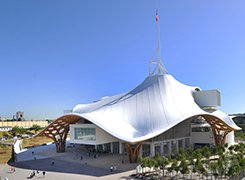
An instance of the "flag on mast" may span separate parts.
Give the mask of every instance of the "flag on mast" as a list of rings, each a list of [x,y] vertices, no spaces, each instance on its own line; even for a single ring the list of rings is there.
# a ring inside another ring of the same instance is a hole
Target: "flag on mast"
[[[158,10],[156,8],[156,21],[157,23],[159,18],[158,15]]]

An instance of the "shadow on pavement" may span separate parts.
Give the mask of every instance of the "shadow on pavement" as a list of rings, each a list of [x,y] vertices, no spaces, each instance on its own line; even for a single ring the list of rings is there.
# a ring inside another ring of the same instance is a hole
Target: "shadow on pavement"
[[[10,165],[19,168],[34,170],[42,171],[46,171],[64,173],[68,173],[85,175],[99,177],[113,174],[120,173],[123,171],[111,172],[110,171],[109,167],[101,168],[88,165],[75,162],[68,162],[63,160],[57,159],[55,159],[55,162],[53,166],[51,164],[53,158],[45,158],[47,159],[42,159],[27,161],[12,163],[8,164]]]

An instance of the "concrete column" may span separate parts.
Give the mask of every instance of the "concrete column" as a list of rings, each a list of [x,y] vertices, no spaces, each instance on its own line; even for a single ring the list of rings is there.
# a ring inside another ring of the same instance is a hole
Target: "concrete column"
[[[122,142],[119,141],[119,154],[122,154]]]
[[[110,146],[110,150],[112,154],[113,152],[113,143],[111,141]]]
[[[160,153],[162,156],[164,152],[162,151],[164,151],[163,147],[163,143],[160,143]]]
[[[143,143],[140,147],[139,154],[140,155],[142,156],[143,152]]]
[[[102,144],[102,150],[105,151],[105,144]]]
[[[150,145],[150,156],[153,156],[151,157],[155,156],[155,145],[156,144],[152,143]]]
[[[170,142],[169,140],[168,144],[169,154],[173,153],[172,152],[171,140]]]

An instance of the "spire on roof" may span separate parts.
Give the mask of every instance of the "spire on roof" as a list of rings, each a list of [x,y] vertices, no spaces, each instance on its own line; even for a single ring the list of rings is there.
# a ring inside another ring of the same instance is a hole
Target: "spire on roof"
[[[159,75],[164,74],[168,74],[167,70],[166,69],[162,64],[161,59],[160,40],[160,31],[159,20],[158,9],[156,9],[156,21],[158,33],[158,46],[151,59],[150,58],[149,67],[149,76],[151,76],[155,74]],[[157,59],[155,59],[156,53],[157,55]]]

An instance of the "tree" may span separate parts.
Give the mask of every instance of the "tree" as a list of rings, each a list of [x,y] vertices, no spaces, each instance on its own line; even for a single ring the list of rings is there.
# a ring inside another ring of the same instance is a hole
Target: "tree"
[[[196,149],[198,150],[194,151],[194,158],[201,160],[203,158],[202,151],[201,149]]]
[[[178,161],[175,159],[174,159],[172,165],[173,170],[174,170],[177,174],[179,170]]]
[[[215,177],[216,180],[218,176],[217,169],[218,171],[218,166],[217,162],[211,162],[209,165],[209,169],[214,177]]]
[[[27,129],[21,127],[15,126],[14,126],[11,131],[11,134],[14,136],[20,135],[26,133],[27,131]]]
[[[229,177],[232,177],[237,175],[242,169],[239,164],[238,160],[235,158],[234,157],[231,161],[231,164],[228,170],[228,173],[227,173]]]
[[[195,168],[196,172],[197,172],[202,175],[206,172],[205,168],[204,168],[202,163],[200,159],[197,159],[195,163]]]
[[[205,146],[202,150],[202,155],[207,159],[209,159],[211,155],[211,151],[209,147],[207,146]]]
[[[180,166],[179,170],[180,169],[181,174],[183,174],[183,176],[189,171],[188,167],[189,165],[185,158],[183,158],[180,163],[179,168]]]
[[[164,179],[165,174],[164,173],[165,167],[167,163],[167,161],[164,157],[159,155],[158,153],[157,155],[155,155],[153,159],[154,159],[154,164],[155,162],[154,166],[155,164],[155,168],[162,169],[162,174],[164,175],[162,175]]]
[[[231,155],[232,153],[233,155],[234,146],[235,145],[231,145],[228,149]]]
[[[228,164],[226,156],[222,155],[221,154],[217,162],[218,167],[217,170],[218,173],[222,180],[223,175],[225,175],[227,170],[227,164]]]
[[[171,156],[169,155],[166,160],[166,164],[172,164],[173,161]],[[172,172],[173,170],[172,165],[167,168],[168,171],[166,171],[171,173],[171,178],[172,176]]]
[[[41,126],[37,125],[34,124],[33,126],[28,129],[32,131],[32,129],[35,133],[35,134],[42,129],[43,129]]]

